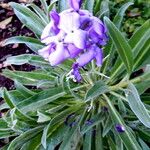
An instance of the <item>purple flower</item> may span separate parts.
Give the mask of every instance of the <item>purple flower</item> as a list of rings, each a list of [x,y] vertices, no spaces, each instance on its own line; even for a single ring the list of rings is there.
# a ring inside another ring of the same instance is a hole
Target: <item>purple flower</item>
[[[58,34],[60,30],[59,30],[57,26],[58,26],[59,20],[60,19],[59,14],[55,11],[51,11],[50,15],[51,19],[51,22],[47,25],[43,31],[42,35],[41,36],[41,40],[42,40],[50,36],[52,36]]]
[[[82,2],[82,0],[69,0],[69,4],[71,8],[77,11],[80,9]]]
[[[49,45],[43,48],[38,51],[39,55],[40,55],[47,60],[48,60],[48,58],[51,53],[52,52],[53,52],[55,48],[55,44],[54,43],[50,43]]]
[[[85,123],[85,124],[90,126],[91,125],[95,122],[92,120],[87,120]]]
[[[115,127],[116,131],[121,133],[124,132],[125,132],[125,127],[119,124],[118,123]]]
[[[68,12],[60,14],[60,19],[59,28],[64,31],[65,31],[66,35],[67,34],[64,40],[65,43],[73,43],[76,47],[80,49],[84,49],[86,45],[87,36],[87,32],[81,29],[80,28],[81,24],[80,23],[80,15],[76,12]]]
[[[83,0],[69,0],[69,3],[71,8],[66,10],[65,10],[59,14],[55,11],[51,11],[50,15],[51,21],[45,28],[41,36],[41,42],[45,44],[46,46],[42,49],[38,51],[40,55],[50,62],[51,65],[54,66],[58,65],[64,61],[64,60],[72,58],[76,60],[72,67],[71,73],[68,75],[71,75],[71,79],[73,76],[74,81],[81,82],[82,78],[80,74],[80,68],[83,67],[93,60],[95,60],[97,66],[101,66],[103,61],[103,52],[101,48],[101,46],[105,45],[107,41],[107,33],[106,35],[107,30],[102,21],[92,15],[88,10],[84,10],[80,9],[82,1]]]
[[[51,66],[55,66],[59,64],[65,60],[70,57],[70,56],[67,49],[63,44],[64,43],[59,43],[61,44],[57,44],[56,49],[56,50],[49,55],[49,58],[48,58],[51,65]]]
[[[82,78],[79,70],[80,68],[79,69],[79,64],[78,63],[74,63],[72,67],[72,72],[70,73],[74,76],[74,80],[77,82],[81,82]]]
[[[66,117],[64,124],[65,123],[67,125],[68,125],[68,121],[76,116],[75,115],[74,113],[71,114]]]
[[[80,54],[83,50],[84,49],[80,49],[78,48],[73,44],[72,43],[68,44],[68,47],[67,47],[71,58],[74,58]]]

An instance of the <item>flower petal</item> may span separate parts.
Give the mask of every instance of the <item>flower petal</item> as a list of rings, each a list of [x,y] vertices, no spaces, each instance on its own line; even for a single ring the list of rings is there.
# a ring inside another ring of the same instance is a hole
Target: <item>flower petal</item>
[[[90,62],[91,60],[95,58],[95,54],[94,49],[93,51],[92,49],[88,51],[83,54],[77,59],[77,63],[78,63],[80,67],[84,66]]]
[[[74,63],[72,66],[72,73],[71,73],[74,77],[77,82],[81,82],[82,78],[80,72],[79,68],[80,70],[80,68],[78,63]]]
[[[59,14],[55,11],[53,9],[50,13],[51,20],[53,21],[55,25],[58,25],[60,18]]]
[[[54,46],[55,45],[51,44],[47,46],[39,50],[38,49],[38,54],[42,56],[43,58],[48,59],[49,56]]]
[[[43,43],[47,45],[48,45],[53,42],[56,42],[57,40],[57,36],[50,36],[52,37],[48,37],[40,41]]]
[[[53,24],[55,23],[51,22],[44,28],[44,29],[41,36],[41,40],[43,40],[48,37],[53,36],[58,34],[60,30],[59,30],[57,26]]]
[[[102,64],[103,60],[103,53],[102,48],[101,50],[98,46],[95,50],[96,52],[96,57],[95,55],[96,62],[96,64],[99,68]]]
[[[79,10],[81,6],[82,2],[82,0],[69,0],[69,3],[70,7],[74,9],[75,10]]]
[[[80,15],[79,14],[75,12],[73,12],[67,13],[69,12],[60,14],[60,17],[59,28],[63,30],[67,33],[69,33],[74,30],[79,28],[80,26]]]
[[[48,38],[46,37],[50,36],[50,34],[52,26],[52,22],[50,22],[44,29],[41,36],[41,39]]]
[[[85,49],[86,47],[87,36],[87,32],[80,29],[79,30],[75,30],[73,34],[73,42],[76,47],[80,49]]]
[[[86,16],[85,15],[89,17],[92,17],[92,13],[87,10],[81,9],[83,10],[79,10],[79,14],[82,16]]]
[[[74,42],[73,38],[74,40],[74,34],[71,32],[67,34],[64,39],[64,42],[68,44],[69,43],[73,43]]]
[[[99,36],[93,29],[92,27],[89,31],[89,36],[94,43],[98,43],[99,41]]]
[[[66,48],[65,50],[65,48],[63,44],[64,43],[59,43],[61,44],[57,44],[56,50],[50,54],[49,59],[49,63],[50,61],[51,66],[55,66],[59,64],[66,59],[69,58],[70,55],[69,54],[67,50]]]
[[[68,50],[71,58],[75,58],[78,54],[79,56],[79,53],[83,52],[81,51],[83,50],[76,47],[75,46],[74,44],[68,44]]]

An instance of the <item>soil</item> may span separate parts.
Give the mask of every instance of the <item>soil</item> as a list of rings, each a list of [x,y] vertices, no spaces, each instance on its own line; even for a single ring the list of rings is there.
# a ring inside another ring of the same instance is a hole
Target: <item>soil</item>
[[[12,17],[12,19],[10,23],[5,27],[7,28],[2,29],[0,28],[0,64],[4,61],[7,57],[17,55],[28,53],[32,53],[31,52],[28,48],[28,47],[23,44],[12,44],[7,46],[3,46],[2,44],[3,40],[4,40],[10,37],[22,35],[26,36],[30,36],[32,37],[34,36],[32,32],[22,25],[22,24],[17,18],[13,12],[13,10],[11,9],[2,8],[0,5],[0,22],[10,17]],[[0,87],[5,87],[8,89],[13,89],[13,81],[12,81],[8,79],[3,76],[0,75]],[[28,65],[24,65],[22,66],[14,66],[12,67],[16,70],[24,70],[29,71],[33,70],[33,66]],[[0,3],[0,4],[4,3],[8,4],[7,3],[11,1],[7,0],[1,0]],[[19,0],[16,0],[12,2],[19,2]],[[4,68],[1,68],[0,71],[1,72]],[[9,69],[11,69],[10,67]]]

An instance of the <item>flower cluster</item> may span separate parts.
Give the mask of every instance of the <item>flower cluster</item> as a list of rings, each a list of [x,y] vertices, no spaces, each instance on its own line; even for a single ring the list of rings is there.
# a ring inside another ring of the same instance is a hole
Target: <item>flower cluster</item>
[[[69,3],[71,8],[64,11],[58,14],[56,11],[51,11],[50,15],[51,19],[51,21],[45,28],[41,36],[41,40],[46,46],[42,49],[38,51],[40,55],[44,57],[45,59],[49,61],[52,66],[56,66],[63,62],[64,60],[73,58],[77,60],[76,61],[72,68],[71,75],[75,77],[73,78],[77,81],[80,82],[82,78],[80,74],[79,69],[89,63],[90,61],[95,60],[97,66],[101,66],[102,65],[103,55],[102,49],[100,47],[101,45],[105,45],[107,40],[106,29],[102,21],[92,15],[89,11],[80,9],[81,5],[81,0],[69,0]]]

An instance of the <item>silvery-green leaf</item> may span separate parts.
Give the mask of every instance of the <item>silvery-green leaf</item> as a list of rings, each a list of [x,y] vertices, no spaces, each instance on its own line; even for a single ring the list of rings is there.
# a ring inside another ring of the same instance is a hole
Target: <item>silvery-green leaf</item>
[[[128,92],[127,90],[126,94],[128,101],[129,105],[131,109],[135,114],[140,121],[147,127],[150,128],[150,116],[146,108],[141,100],[137,90],[136,89],[135,87],[131,82],[128,87]]]
[[[102,81],[97,81],[88,91],[86,95],[85,100],[88,101],[93,99],[101,95],[102,94],[103,94],[109,91],[109,89],[107,85]]]

